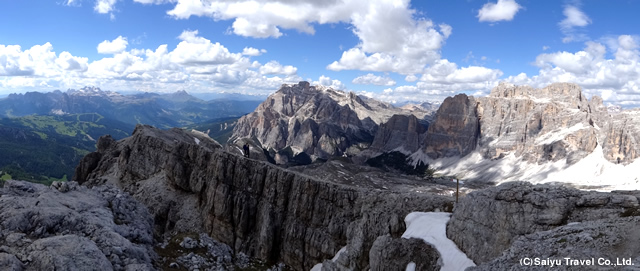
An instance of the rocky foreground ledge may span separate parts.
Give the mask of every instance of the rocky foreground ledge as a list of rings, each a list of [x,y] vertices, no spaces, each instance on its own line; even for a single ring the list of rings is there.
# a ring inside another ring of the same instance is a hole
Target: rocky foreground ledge
[[[154,222],[154,233],[157,238],[181,232],[202,232],[230,246],[235,256],[242,254],[270,263],[282,262],[295,270],[309,270],[315,265],[333,257],[340,249],[346,248],[336,261],[326,261],[327,268],[344,268],[352,270],[367,270],[370,266],[369,251],[378,237],[387,235],[398,239],[405,230],[404,218],[409,212],[451,211],[453,198],[434,194],[382,191],[337,184],[283,169],[276,166],[223,151],[219,144],[203,135],[176,129],[164,131],[148,126],[138,125],[131,137],[116,142],[108,136],[99,138],[97,151],[86,156],[77,168],[74,180],[89,187],[114,184],[130,194],[149,209]],[[408,262],[398,262],[397,266],[407,267]]]
[[[447,236],[478,265],[471,270],[549,270],[551,263],[555,265],[554,270],[638,270],[640,266],[640,207],[639,203],[640,191],[616,191],[609,193],[584,191],[551,184],[534,185],[524,182],[514,182],[470,193],[457,204],[447,228]],[[615,265],[618,259],[625,260],[627,264]],[[533,262],[536,258],[541,261],[537,265]],[[611,265],[605,264],[607,260],[611,261]],[[566,258],[579,261],[572,262]],[[602,264],[597,263],[600,258]],[[593,258],[596,262],[590,263]]]
[[[9,180],[0,191],[0,270],[153,270],[153,262],[158,258],[153,249],[153,219],[145,207],[130,196],[114,187],[101,186],[92,189],[80,186],[73,182],[65,183],[55,183],[50,187],[39,184]]]

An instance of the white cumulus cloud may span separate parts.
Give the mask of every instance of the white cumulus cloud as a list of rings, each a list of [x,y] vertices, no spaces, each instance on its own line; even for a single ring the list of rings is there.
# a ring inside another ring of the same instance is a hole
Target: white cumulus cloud
[[[490,2],[483,5],[483,6],[478,12],[477,18],[478,18],[480,22],[488,22],[509,21],[513,20],[516,14],[522,7],[514,0],[498,0],[497,3]]]
[[[341,90],[345,90],[346,86],[339,80],[335,79],[331,79],[330,77],[323,75],[321,75],[317,81],[314,81],[310,84],[315,85],[321,85],[330,87],[334,89]]]
[[[566,52],[566,51],[542,54],[536,58],[535,63],[540,69],[537,75],[529,76],[523,73],[516,76],[511,76],[506,80],[516,84],[526,84],[535,87],[543,87],[554,82],[569,82],[579,84],[588,96],[593,95],[601,95],[606,102],[617,103],[624,105],[640,105],[640,53],[638,49],[640,38],[628,35],[620,35],[615,42],[615,46],[594,42],[586,42],[583,50],[576,52]],[[611,52],[614,56],[607,59],[607,52]]]
[[[263,74],[277,74],[288,75],[292,75],[296,74],[297,70],[298,69],[294,67],[289,65],[285,66],[282,65],[276,61],[270,61],[264,65],[259,68],[260,73]]]
[[[251,47],[245,47],[243,50],[242,55],[251,56],[258,56],[263,54],[267,52],[265,49],[258,49]]]
[[[352,32],[361,40],[357,46],[346,50],[340,59],[329,64],[327,68],[334,71],[345,70],[357,70],[395,72],[406,74],[420,72],[427,65],[440,58],[440,50],[445,41],[452,33],[452,27],[443,23],[436,25],[430,20],[419,16],[415,10],[411,9],[409,0],[399,0],[393,1],[381,0],[325,1],[314,0],[292,1],[285,0],[273,1],[238,0],[214,1],[190,0],[174,0],[175,6],[166,13],[175,19],[187,19],[193,16],[209,17],[215,20],[233,20],[230,32],[241,36],[259,38],[277,38],[282,36],[285,29],[290,29],[309,34],[315,34],[314,24],[323,24],[346,23],[352,25]],[[155,0],[135,0],[144,3],[166,3],[166,1]]]
[[[32,89],[37,90],[77,88],[86,85],[96,85],[108,90],[135,90],[161,92],[170,92],[176,89],[189,89],[195,92],[233,91],[242,93],[267,94],[274,91],[283,83],[293,83],[302,80],[297,74],[297,68],[290,65],[283,65],[276,61],[270,61],[263,65],[244,56],[243,52],[252,54],[256,52],[248,47],[242,52],[232,52],[220,43],[213,43],[208,39],[198,35],[198,31],[185,31],[179,35],[180,43],[172,50],[165,44],[153,49],[126,49],[126,45],[116,46],[118,40],[126,40],[120,37],[112,41],[106,41],[99,51],[112,54],[91,62],[85,57],[75,56],[63,50],[58,56],[50,43],[34,46],[25,50],[17,45],[0,45],[0,91],[11,91]],[[340,86],[340,80],[328,80],[335,86]]]
[[[96,2],[94,6],[94,10],[99,13],[102,14],[106,14],[110,13],[116,9],[114,7],[117,1],[118,0],[96,0]]]
[[[588,25],[592,22],[590,18],[576,6],[572,5],[568,5],[564,8],[563,13],[566,17],[559,24],[561,32],[564,34],[563,42],[566,43],[574,41],[580,41],[587,40],[586,34],[582,33],[579,29]]]
[[[120,36],[117,37],[117,38],[111,41],[105,40],[99,44],[98,43],[97,49],[98,53],[105,54],[115,54],[125,51],[128,44],[127,38]]]
[[[378,76],[377,76],[371,73],[368,73],[368,74],[354,78],[351,83],[358,84],[370,85],[389,86],[393,86],[397,83],[395,81],[389,77],[385,76],[386,77]]]

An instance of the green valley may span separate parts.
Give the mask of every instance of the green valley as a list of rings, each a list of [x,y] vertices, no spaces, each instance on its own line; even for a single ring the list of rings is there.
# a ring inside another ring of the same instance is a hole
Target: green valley
[[[109,134],[118,139],[126,137],[133,129],[133,125],[123,123],[118,121],[107,119],[98,114],[92,113],[85,114],[53,115],[38,116],[33,115],[16,118],[8,118],[0,119],[0,149],[2,153],[0,157],[0,168],[2,179],[19,179],[48,184],[57,180],[69,180],[73,174],[76,166],[80,159],[90,152],[94,151],[96,141],[101,135]]]

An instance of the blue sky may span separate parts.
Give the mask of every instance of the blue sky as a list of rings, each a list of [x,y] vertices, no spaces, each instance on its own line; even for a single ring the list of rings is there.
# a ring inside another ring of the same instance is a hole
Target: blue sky
[[[194,0],[42,0],[38,1],[1,1],[0,34],[0,94],[37,90],[41,91],[62,90],[92,85],[106,90],[172,92],[183,89],[192,92],[230,92],[265,94],[275,91],[281,84],[306,80],[390,101],[417,100],[440,100],[447,96],[462,92],[484,96],[500,82],[543,87],[553,82],[572,82],[580,84],[587,96],[600,95],[608,102],[628,106],[640,106],[640,39],[636,11],[640,9],[640,1],[552,1],[518,0],[415,1],[399,0],[310,0],[292,1],[238,0],[216,1]]]

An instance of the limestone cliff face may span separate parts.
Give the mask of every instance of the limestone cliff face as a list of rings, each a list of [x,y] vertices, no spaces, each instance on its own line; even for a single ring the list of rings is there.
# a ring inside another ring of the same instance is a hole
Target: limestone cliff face
[[[640,156],[640,110],[635,110],[623,111],[617,114],[612,114],[611,117],[612,120],[603,128],[605,133],[606,138],[603,143],[605,158],[612,162],[628,164]]]
[[[562,159],[570,159],[574,162],[582,158],[593,151],[598,143],[599,126],[604,125],[602,101],[596,98],[589,101],[582,95],[580,87],[574,84],[556,83],[541,89],[534,89],[530,87],[502,84],[492,90],[489,96],[478,99],[478,115],[481,121],[481,137],[479,141],[479,147],[484,153],[486,158],[497,158],[503,155],[512,153],[530,162],[556,161]]]
[[[621,216],[638,215],[638,199],[640,192],[617,192],[611,193],[589,192],[561,186],[547,185],[533,185],[522,182],[514,182],[487,189],[473,192],[462,198],[456,206],[453,214],[447,226],[447,234],[469,258],[478,264],[487,262],[501,255],[503,251],[509,248],[514,240],[521,236],[537,232],[549,230],[574,222],[581,222],[617,218]],[[534,256],[526,257],[539,257],[541,252],[536,252]],[[640,240],[635,237],[636,244]]]
[[[146,126],[138,126],[131,137],[116,142],[106,137],[100,138],[98,151],[87,156],[78,167],[74,178],[79,182],[90,186],[113,182],[148,207],[155,219],[156,234],[167,232],[204,231],[212,237],[229,245],[235,251],[270,262],[281,261],[295,269],[306,270],[326,259],[331,259],[340,248],[347,246],[347,252],[342,254],[339,261],[343,267],[361,270],[369,266],[369,251],[377,237],[387,234],[398,237],[404,230],[403,218],[411,211],[445,210],[451,206],[451,198],[428,194],[413,194],[363,189],[327,182],[279,168],[268,163],[249,159],[224,151],[211,140],[192,133],[176,130],[162,131]]]
[[[351,147],[355,149],[362,149],[368,147],[372,142],[378,126],[388,120],[392,115],[404,112],[408,115],[408,111],[396,108],[388,104],[322,86],[312,86],[307,82],[300,82],[299,84],[283,85],[279,90],[269,97],[253,112],[241,118],[235,128],[230,143],[242,138],[249,138],[257,140],[262,148],[278,152],[283,150],[291,152],[291,156],[304,152],[314,160],[318,158],[326,159],[333,156],[342,155]],[[275,159],[278,164],[285,164],[288,160],[283,156],[282,159]],[[423,117],[427,112],[417,111],[412,113]]]
[[[473,98],[462,94],[445,100],[438,111],[434,123],[429,127],[424,145],[423,151],[432,158],[463,156],[475,150],[481,153],[485,159],[499,159],[509,154],[531,163],[543,163],[553,161],[566,160],[567,164],[573,164],[593,152],[598,144],[602,145],[606,160],[628,164],[640,155],[640,138],[639,133],[640,115],[635,111],[623,111],[617,114],[609,114],[600,97],[594,96],[589,100],[585,98],[577,84],[555,83],[541,89],[502,83],[493,89],[488,97]]]
[[[435,121],[429,126],[424,144],[424,152],[432,158],[436,158],[456,156],[464,156],[474,150],[476,146],[480,129],[480,125],[477,113],[477,107],[475,99],[464,94],[459,94],[455,96],[446,98],[437,111]]]
[[[421,123],[414,115],[394,115],[384,124],[380,125],[372,143],[370,149],[381,152],[400,151],[406,153],[412,153],[420,149],[421,143],[424,139],[424,136],[426,131],[425,124]]]

